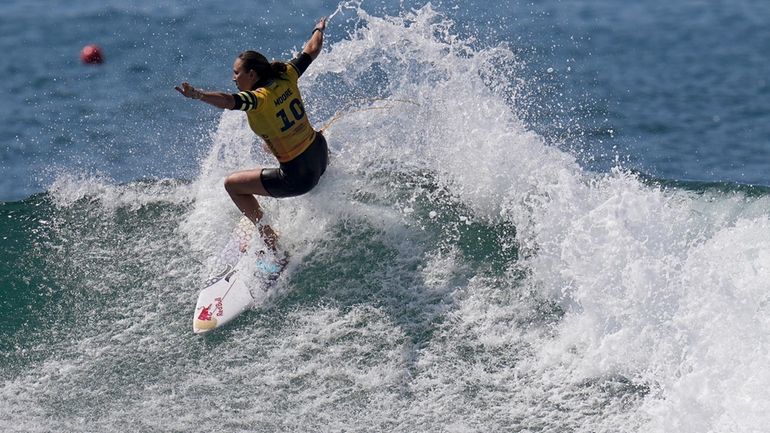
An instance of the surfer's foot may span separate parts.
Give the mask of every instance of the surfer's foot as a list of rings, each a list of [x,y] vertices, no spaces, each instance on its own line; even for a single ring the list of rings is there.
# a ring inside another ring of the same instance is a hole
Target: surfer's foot
[[[277,243],[278,237],[274,230],[270,226],[266,224],[259,224],[258,222],[257,226],[258,230],[264,241],[266,245],[273,253],[277,253]]]

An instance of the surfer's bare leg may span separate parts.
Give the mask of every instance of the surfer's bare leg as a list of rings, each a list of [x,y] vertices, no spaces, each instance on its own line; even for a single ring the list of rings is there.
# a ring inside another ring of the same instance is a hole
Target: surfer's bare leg
[[[259,225],[258,222],[263,218],[263,213],[255,195],[266,196],[270,196],[262,184],[261,179],[261,168],[256,169],[240,171],[230,174],[225,180],[224,186],[233,201],[243,214],[258,226],[260,234],[268,247],[275,251],[277,242],[277,235],[269,225]]]

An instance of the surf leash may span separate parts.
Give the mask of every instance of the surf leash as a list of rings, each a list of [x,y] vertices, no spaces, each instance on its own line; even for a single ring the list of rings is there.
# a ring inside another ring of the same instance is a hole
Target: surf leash
[[[384,101],[391,102],[396,102],[412,104],[419,107],[421,105],[411,100],[376,98],[370,99],[358,99],[347,104],[333,116],[331,120],[322,127],[319,132],[323,133],[331,127],[335,122],[348,115],[373,110],[385,110],[394,108],[393,105],[374,107],[367,107],[348,112],[347,110],[354,105],[361,102],[367,102],[372,103]]]

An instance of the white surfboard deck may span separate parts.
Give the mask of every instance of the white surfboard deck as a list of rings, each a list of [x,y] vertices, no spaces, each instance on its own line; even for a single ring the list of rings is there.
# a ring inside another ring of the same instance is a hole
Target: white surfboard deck
[[[258,277],[248,278],[248,267],[243,262],[249,257],[246,253],[255,226],[246,219],[240,221],[230,240],[216,260],[225,266],[218,274],[207,281],[204,289],[200,291],[193,316],[193,333],[198,334],[204,334],[225,325],[233,320],[256,303],[251,293],[262,293],[267,289],[270,283],[270,279]],[[257,265],[251,269],[257,272],[264,271],[264,267]],[[255,261],[258,259],[252,255]]]

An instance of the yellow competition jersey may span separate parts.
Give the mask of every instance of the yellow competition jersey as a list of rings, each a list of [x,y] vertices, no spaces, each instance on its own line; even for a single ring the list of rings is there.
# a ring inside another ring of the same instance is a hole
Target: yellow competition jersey
[[[288,162],[296,157],[306,150],[315,138],[315,132],[308,120],[297,84],[300,75],[292,63],[287,63],[286,74],[286,79],[276,79],[252,91],[245,91],[235,94],[236,102],[236,108],[247,112],[248,121],[251,128],[256,134],[262,137],[279,162]]]

